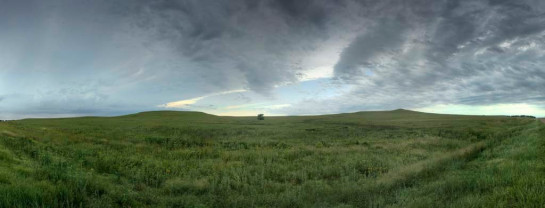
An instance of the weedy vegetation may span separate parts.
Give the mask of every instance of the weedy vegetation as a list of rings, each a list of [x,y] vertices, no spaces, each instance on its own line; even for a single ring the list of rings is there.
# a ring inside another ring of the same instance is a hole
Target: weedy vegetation
[[[260,121],[253,117],[221,117],[195,112],[149,112],[117,117],[91,117],[56,119],[30,119],[0,122],[0,207],[539,207],[545,203],[545,125],[534,118],[518,117],[440,115],[402,110],[378,112],[364,112],[317,116],[271,117]]]

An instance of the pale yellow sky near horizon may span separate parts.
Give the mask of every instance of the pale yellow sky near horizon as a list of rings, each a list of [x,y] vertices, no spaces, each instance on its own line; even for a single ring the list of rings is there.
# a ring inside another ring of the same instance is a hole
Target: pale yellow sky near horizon
[[[412,110],[425,112],[436,113],[450,114],[473,115],[530,115],[538,117],[545,117],[545,109],[540,108],[539,106],[522,103],[517,104],[505,104],[483,105],[467,105],[447,104],[437,105],[421,108],[416,108]]]

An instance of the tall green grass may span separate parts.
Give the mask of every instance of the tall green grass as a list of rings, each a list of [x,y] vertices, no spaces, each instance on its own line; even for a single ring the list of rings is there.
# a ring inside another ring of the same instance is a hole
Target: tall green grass
[[[221,117],[195,112],[149,112],[112,118],[92,117],[61,119],[30,119],[0,123],[0,207],[389,207],[535,207],[543,204],[545,137],[545,125],[528,118],[443,115],[397,110],[392,111],[297,117],[269,117],[262,122],[252,117]]]

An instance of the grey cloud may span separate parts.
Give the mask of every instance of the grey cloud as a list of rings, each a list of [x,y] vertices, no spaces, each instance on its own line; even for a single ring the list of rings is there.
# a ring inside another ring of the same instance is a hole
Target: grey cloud
[[[227,1],[165,1],[140,2],[136,8],[138,16],[130,16],[140,27],[154,33],[156,40],[162,40],[175,47],[181,56],[187,57],[198,66],[199,73],[208,76],[216,76],[220,78],[230,77],[240,81],[235,83],[226,83],[219,80],[212,83],[222,88],[244,87],[263,94],[268,94],[275,86],[295,82],[297,78],[297,73],[305,66],[297,66],[303,59],[302,55],[314,49],[323,41],[337,34],[343,33],[349,29],[336,26],[335,21],[346,22],[351,13],[336,12],[345,9],[346,5],[340,2],[306,0],[302,1],[249,1],[245,0]]]
[[[313,27],[319,29],[327,29],[328,23],[331,19],[333,14],[330,11],[335,9],[341,6],[344,6],[343,1],[325,1],[303,0],[298,1],[284,0],[279,0],[275,1],[269,2],[282,13],[286,15],[287,23],[292,24],[298,27],[306,27],[304,28]]]
[[[543,64],[545,64],[543,51],[545,47],[543,40],[545,27],[545,4],[538,1],[428,1],[433,9],[426,13],[419,13],[412,9],[404,9],[408,14],[390,14],[394,16],[414,17],[405,21],[410,22],[408,29],[381,24],[377,27],[363,33],[357,38],[342,52],[341,57],[335,68],[336,79],[350,81],[354,86],[353,90],[344,96],[352,99],[338,97],[343,106],[340,111],[357,106],[362,109],[397,107],[419,107],[438,103],[483,104],[527,102],[525,103],[537,103],[543,100],[545,84]],[[389,56],[384,47],[393,52]],[[412,7],[417,5],[406,5]]]
[[[319,113],[379,109],[419,107],[440,103],[484,104],[508,102],[543,103],[545,83],[545,1],[539,0],[436,0],[339,0],[242,0],[224,1],[202,0],[166,0],[72,1],[68,0],[26,1],[5,0],[0,8],[0,44],[4,46],[0,50],[0,95],[20,94],[8,99],[0,99],[3,110],[22,113],[33,110],[37,113],[50,114],[65,112],[76,114],[149,110],[160,104],[226,90],[247,89],[273,98],[275,87],[298,82],[298,77],[313,67],[325,67],[321,59],[336,59],[328,53],[328,57],[307,58],[327,43],[346,44],[334,68],[334,85],[351,86],[351,90],[330,100],[304,100],[306,104],[284,109],[284,113],[312,112]],[[311,105],[302,109],[295,107]]]
[[[368,32],[358,37],[342,52],[341,57],[335,68],[335,74],[337,78],[344,79],[358,79],[363,75],[363,70],[371,68],[378,63],[374,63],[373,58],[376,58],[384,53],[394,53],[404,41],[404,33],[405,27],[402,22],[390,21],[378,22],[375,26],[370,28]]]

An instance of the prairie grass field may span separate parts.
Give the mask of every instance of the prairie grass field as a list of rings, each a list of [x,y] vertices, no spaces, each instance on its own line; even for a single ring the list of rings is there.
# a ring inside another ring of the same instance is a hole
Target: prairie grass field
[[[29,119],[0,122],[0,207],[542,207],[545,203],[545,124],[536,119],[495,116],[467,116],[431,114],[405,110],[365,112],[318,116],[265,117],[261,122],[254,117],[222,117],[196,112],[159,111],[115,117],[92,117],[49,119]]]

